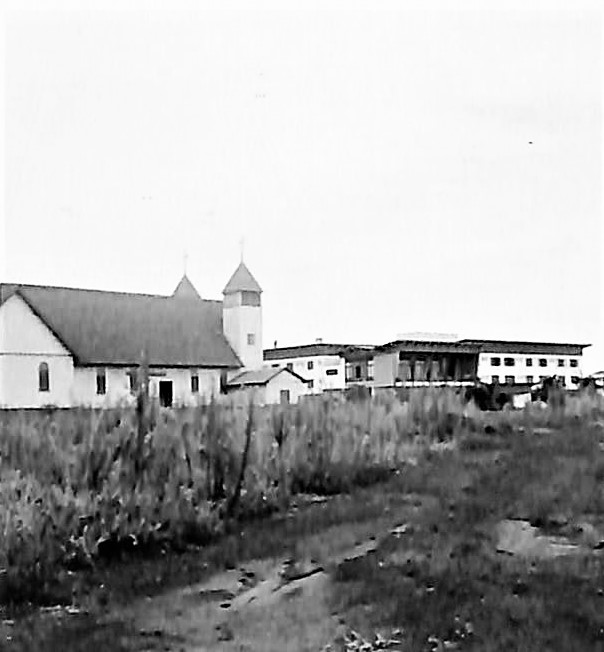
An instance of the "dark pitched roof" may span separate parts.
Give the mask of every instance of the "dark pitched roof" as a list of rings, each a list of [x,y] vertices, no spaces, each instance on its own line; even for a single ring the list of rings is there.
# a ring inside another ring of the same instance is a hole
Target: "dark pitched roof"
[[[199,299],[201,298],[198,292],[186,274],[185,273],[175,289],[172,296],[176,298],[186,298]]]
[[[242,261],[237,268],[228,282],[223,291],[223,294],[227,294],[240,291],[262,292],[262,289],[247,267]]]
[[[485,351],[495,353],[515,353],[553,355],[557,354],[562,355],[581,355],[583,349],[589,347],[589,344],[564,343],[538,342],[520,341],[493,340],[465,339],[458,342],[480,347],[480,351]]]
[[[361,349],[370,349],[371,347],[343,344],[317,343],[311,344],[288,347],[283,347],[264,350],[264,360],[273,360],[286,359],[300,357],[308,357],[330,355],[338,355],[343,356],[349,351]]]
[[[272,367],[267,367],[257,370],[245,371],[230,380],[228,384],[231,387],[249,386],[260,385],[265,385],[278,375],[284,372],[292,375],[305,383],[309,382],[297,374],[293,371],[285,367],[274,368]]]
[[[30,307],[74,356],[77,365],[135,365],[139,363],[142,349],[146,350],[147,362],[153,366],[186,366],[238,368],[242,365],[224,336],[222,322],[222,302],[151,295],[30,285],[0,284],[0,305],[14,294],[19,294]]]

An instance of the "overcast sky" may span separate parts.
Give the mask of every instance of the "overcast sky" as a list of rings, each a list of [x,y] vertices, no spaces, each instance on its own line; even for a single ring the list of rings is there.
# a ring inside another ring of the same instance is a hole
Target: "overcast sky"
[[[4,93],[5,254],[0,275],[6,281],[170,294],[183,272],[183,251],[188,250],[188,274],[204,298],[217,298],[240,258],[240,239],[245,238],[245,261],[264,289],[264,346],[308,343],[321,336],[325,341],[383,343],[406,331],[451,332],[470,337],[592,342],[598,344],[587,365],[604,369],[602,306],[602,15],[596,2],[570,2],[547,9],[553,3],[279,3],[267,4],[81,3],[6,13]]]

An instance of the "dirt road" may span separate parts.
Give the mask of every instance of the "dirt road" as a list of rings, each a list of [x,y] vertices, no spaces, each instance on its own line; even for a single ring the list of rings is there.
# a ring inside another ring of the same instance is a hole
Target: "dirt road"
[[[265,652],[289,650],[318,652],[344,634],[347,625],[332,605],[332,578],[340,566],[372,554],[397,526],[401,526],[411,514],[421,508],[422,498],[374,488],[362,491],[355,499],[340,496],[309,507],[291,521],[306,520],[316,526],[313,531],[296,535],[295,524],[283,525],[266,522],[265,528],[274,528],[273,532],[264,532],[264,537],[274,534],[280,554],[267,556],[263,554],[242,561],[232,568],[219,570],[199,581],[127,600],[87,614],[81,614],[63,609],[50,610],[19,622],[0,625],[0,649],[15,652],[46,650],[107,652],[157,650],[168,652],[242,651]]]

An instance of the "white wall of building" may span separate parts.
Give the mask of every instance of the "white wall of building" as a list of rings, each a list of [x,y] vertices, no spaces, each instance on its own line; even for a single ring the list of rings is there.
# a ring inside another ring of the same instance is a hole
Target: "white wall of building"
[[[310,393],[318,394],[324,391],[345,389],[346,384],[345,377],[345,362],[344,358],[337,355],[321,355],[319,356],[304,356],[287,358],[276,360],[267,360],[264,364],[274,366],[283,366],[292,365],[291,369],[300,376],[306,380],[311,381],[308,388]]]
[[[14,295],[0,307],[0,407],[41,407],[47,405],[70,406],[70,391],[73,380],[73,359],[69,352],[38,317],[34,313],[20,296]],[[44,361],[49,367],[49,391],[39,391],[39,366]]]
[[[157,398],[159,394],[159,381],[168,381],[172,383],[173,405],[191,405],[200,400],[209,400],[212,395],[218,396],[220,389],[220,370],[171,368],[152,368],[149,372],[149,391],[151,396]],[[130,389],[130,380],[128,370],[124,368],[105,367],[106,394],[97,394],[97,367],[75,368],[72,396],[73,404],[94,407],[112,406],[130,402],[134,400],[134,396]],[[192,375],[197,375],[199,379],[199,393],[192,393],[191,379]]]
[[[571,380],[574,377],[582,377],[581,355],[522,354],[491,352],[484,352],[479,355],[478,375],[481,381],[489,383],[493,382],[493,376],[498,376],[501,384],[505,383],[506,376],[513,376],[516,383],[537,382],[543,377],[549,377],[555,375],[559,377],[564,377],[566,385],[570,387],[574,386]],[[505,359],[513,360],[513,365],[506,365]],[[499,359],[499,365],[494,364],[494,359]],[[571,361],[576,361],[576,367],[571,366]],[[545,360],[545,366],[541,366],[541,360]],[[532,360],[532,365],[527,364],[527,360]],[[561,367],[559,361],[563,362]]]
[[[129,388],[129,379],[124,369],[118,368],[105,368],[106,380],[106,395],[100,395],[96,394],[96,383],[97,369],[93,367],[76,367],[74,371],[74,378],[71,393],[71,404],[92,407],[113,406],[125,402],[130,402],[133,398]]]
[[[213,395],[216,396],[220,393],[220,370],[206,369],[200,369],[193,371],[189,369],[173,368],[166,368],[161,370],[155,369],[150,370],[150,392],[152,396],[159,397],[159,381],[172,381],[173,387],[173,400],[175,405],[187,405],[192,404],[199,400],[209,400]],[[191,392],[191,377],[194,372],[199,378],[199,391],[196,395]],[[158,372],[166,375],[157,375]]]
[[[268,382],[267,385],[246,387],[231,391],[230,394],[237,405],[243,406],[248,405],[251,399],[253,398],[255,405],[260,405],[281,404],[281,392],[285,390],[289,391],[289,404],[297,404],[301,397],[310,393],[305,383],[289,373],[280,373]]]
[[[289,402],[293,404],[298,402],[300,397],[310,393],[307,384],[291,374],[286,372],[282,372],[269,381],[267,385],[264,399],[267,404],[276,404],[281,402],[281,391],[289,391]]]
[[[17,408],[37,408],[52,405],[59,407],[69,407],[71,403],[70,392],[73,380],[73,362],[71,356],[54,356],[42,354],[10,355],[0,354],[0,407]],[[38,376],[38,370],[41,362],[47,362],[49,371],[49,391],[39,391]]]

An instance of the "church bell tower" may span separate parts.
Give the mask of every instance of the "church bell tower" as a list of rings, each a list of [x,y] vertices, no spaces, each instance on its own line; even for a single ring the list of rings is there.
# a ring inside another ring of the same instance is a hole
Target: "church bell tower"
[[[225,336],[240,360],[245,370],[260,369],[263,365],[261,288],[242,260],[223,290],[223,327]]]

